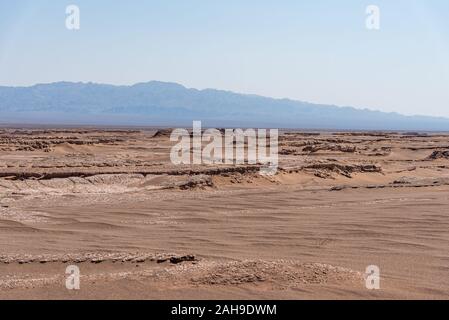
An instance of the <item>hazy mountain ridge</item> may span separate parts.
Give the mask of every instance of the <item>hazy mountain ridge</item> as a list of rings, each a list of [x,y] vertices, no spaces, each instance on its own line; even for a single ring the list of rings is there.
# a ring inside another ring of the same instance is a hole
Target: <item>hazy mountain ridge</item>
[[[47,118],[49,123],[60,122],[96,123],[95,117],[98,123],[152,125],[187,122],[194,120],[203,120],[206,125],[241,125],[285,127],[331,129],[351,129],[426,130],[449,130],[449,119],[423,116],[405,116],[392,113],[316,104],[286,99],[278,99],[211,89],[200,90],[187,88],[178,84],[153,81],[129,86],[118,86],[102,84],[61,82],[48,84],[41,84],[30,87],[0,87],[0,121],[5,122],[22,120],[28,122],[38,118],[40,123]]]

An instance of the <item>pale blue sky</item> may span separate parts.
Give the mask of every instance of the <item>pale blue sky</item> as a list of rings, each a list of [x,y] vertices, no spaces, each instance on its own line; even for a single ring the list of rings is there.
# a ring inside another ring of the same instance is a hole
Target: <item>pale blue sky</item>
[[[116,0],[112,1],[100,0],[0,0],[0,85],[27,85],[60,81],[87,81],[116,84],[131,84],[153,80],[177,82],[189,87],[200,88],[213,88],[321,103],[362,107],[408,114],[423,114],[449,117],[449,0],[345,0],[285,1],[243,0],[212,1],[208,0]],[[65,27],[65,6],[76,3],[81,9],[81,31],[68,31]],[[365,9],[372,3],[381,8],[381,30],[371,32],[365,28]]]

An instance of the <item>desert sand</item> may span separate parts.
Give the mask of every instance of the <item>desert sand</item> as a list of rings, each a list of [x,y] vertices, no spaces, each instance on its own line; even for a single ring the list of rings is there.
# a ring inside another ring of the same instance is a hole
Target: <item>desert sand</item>
[[[44,129],[2,128],[0,132],[0,299],[445,299],[449,298],[449,134],[386,132],[318,132],[284,131],[279,139],[280,167],[276,176],[261,176],[258,165],[175,165],[170,162],[170,130],[141,129],[48,128]],[[368,265],[378,265],[381,271],[380,290],[367,290],[363,274]],[[67,290],[65,268],[77,264],[81,272],[81,290]]]

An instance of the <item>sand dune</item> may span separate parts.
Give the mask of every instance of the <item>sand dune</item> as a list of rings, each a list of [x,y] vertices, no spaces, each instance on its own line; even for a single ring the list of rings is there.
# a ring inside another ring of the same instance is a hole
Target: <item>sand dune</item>
[[[171,144],[165,131],[145,130],[95,130],[91,129],[21,130],[3,129],[0,135],[0,298],[61,298],[152,299],[175,298],[288,299],[319,298],[345,299],[448,298],[449,294],[449,161],[445,155],[449,148],[449,135],[416,135],[397,133],[376,133],[284,132],[280,138],[280,167],[277,175],[270,177],[258,175],[259,165],[221,166],[217,165],[177,166],[168,161]],[[81,290],[75,292],[65,289],[65,267],[72,264],[79,265],[81,272]],[[370,264],[381,268],[381,290],[367,290],[363,275]]]

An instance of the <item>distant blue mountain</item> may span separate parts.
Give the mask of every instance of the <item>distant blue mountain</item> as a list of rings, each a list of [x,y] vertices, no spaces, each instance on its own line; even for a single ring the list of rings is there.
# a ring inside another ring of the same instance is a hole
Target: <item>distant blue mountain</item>
[[[60,82],[49,84],[41,84],[30,87],[0,87],[0,122],[5,123],[87,124],[128,125],[159,125],[163,126],[188,125],[194,120],[202,120],[205,126],[277,127],[283,128],[370,130],[406,130],[449,131],[449,119],[423,116],[404,116],[399,114],[327,105],[322,105],[286,99],[275,99],[254,95],[250,95],[210,89],[202,90],[190,89],[178,84],[153,81],[129,86],[118,86],[101,84]]]

